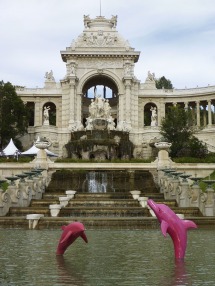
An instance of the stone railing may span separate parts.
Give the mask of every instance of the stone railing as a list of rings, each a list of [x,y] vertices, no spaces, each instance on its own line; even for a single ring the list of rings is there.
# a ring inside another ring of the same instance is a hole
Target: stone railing
[[[160,179],[159,181],[160,191],[164,194],[164,198],[169,200],[170,199],[175,199],[179,207],[195,207],[199,208],[203,216],[215,216],[215,197],[214,190],[211,186],[212,183],[215,183],[211,180],[203,181],[208,184],[205,192],[202,191],[197,182],[203,178],[195,178],[197,177],[190,178],[191,176],[189,174],[177,172],[173,170],[169,169],[158,170]]]
[[[9,183],[8,187],[6,191],[3,191],[0,187],[0,216],[5,216],[8,212],[10,207],[25,207],[29,206],[32,199],[41,199],[44,191],[50,180],[50,176],[48,174],[46,170],[40,169],[42,170],[34,170],[15,176],[13,175],[2,178],[1,182],[8,181]]]

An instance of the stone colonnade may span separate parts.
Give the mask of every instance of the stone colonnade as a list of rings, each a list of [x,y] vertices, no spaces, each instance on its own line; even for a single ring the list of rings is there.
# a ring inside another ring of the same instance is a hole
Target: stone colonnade
[[[150,125],[150,124],[146,122],[145,115],[146,114],[150,112],[150,107],[156,107],[157,111],[157,120],[158,126],[160,126],[162,118],[165,117],[165,116],[168,111],[168,107],[177,105],[191,111],[193,115],[193,123],[198,127],[210,127],[215,124],[215,99],[210,99],[206,100],[196,100],[192,101],[174,102],[169,102],[157,103],[156,100],[151,103],[147,102],[145,102],[143,113],[143,126],[145,126]]]

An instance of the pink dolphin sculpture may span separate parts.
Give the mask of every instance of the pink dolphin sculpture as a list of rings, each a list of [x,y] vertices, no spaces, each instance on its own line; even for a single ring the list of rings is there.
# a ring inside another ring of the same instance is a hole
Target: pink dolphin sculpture
[[[84,234],[85,229],[84,225],[82,223],[78,222],[74,222],[66,226],[62,226],[63,233],[62,234],[57,248],[56,255],[63,255],[66,250],[79,236],[87,243],[88,243],[88,240],[85,233]]]
[[[173,240],[175,256],[176,259],[184,259],[185,254],[187,245],[187,230],[191,228],[197,228],[196,224],[192,221],[188,220],[183,220],[178,217],[169,207],[164,204],[157,204],[151,199],[150,198],[147,202],[148,206],[153,210],[157,218],[161,224],[161,228],[162,234],[166,237],[167,232]]]

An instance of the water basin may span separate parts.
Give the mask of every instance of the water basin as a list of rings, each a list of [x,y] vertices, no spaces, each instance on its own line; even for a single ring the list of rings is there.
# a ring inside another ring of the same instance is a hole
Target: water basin
[[[180,285],[210,286],[214,285],[215,277],[214,267],[215,255],[215,246],[214,242],[215,230],[196,230],[188,232],[188,245],[185,262],[176,264],[174,260],[173,246],[170,237],[164,238],[159,229],[138,231],[132,230],[118,230],[114,231],[102,230],[87,230],[86,233],[88,237],[89,243],[85,244],[80,238],[68,249],[63,257],[56,257],[55,253],[58,241],[61,234],[61,230],[31,230],[5,229],[0,231],[1,248],[0,265],[1,270],[0,277],[0,285],[33,286],[41,285],[52,286],[61,286],[65,285],[82,286],[143,286],[163,285],[167,286]]]

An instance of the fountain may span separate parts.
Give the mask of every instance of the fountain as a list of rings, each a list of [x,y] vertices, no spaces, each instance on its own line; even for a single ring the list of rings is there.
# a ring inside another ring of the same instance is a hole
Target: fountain
[[[108,99],[105,99],[100,96],[95,96],[94,101],[92,98],[89,108],[89,116],[86,120],[85,129],[83,126],[79,128],[74,130],[72,128],[71,139],[65,146],[67,151],[68,157],[73,158],[88,159],[92,159],[96,161],[110,160],[118,158],[123,159],[131,159],[133,152],[133,145],[129,138],[129,132],[130,130],[126,122],[120,122],[117,127],[111,114],[111,108]]]

